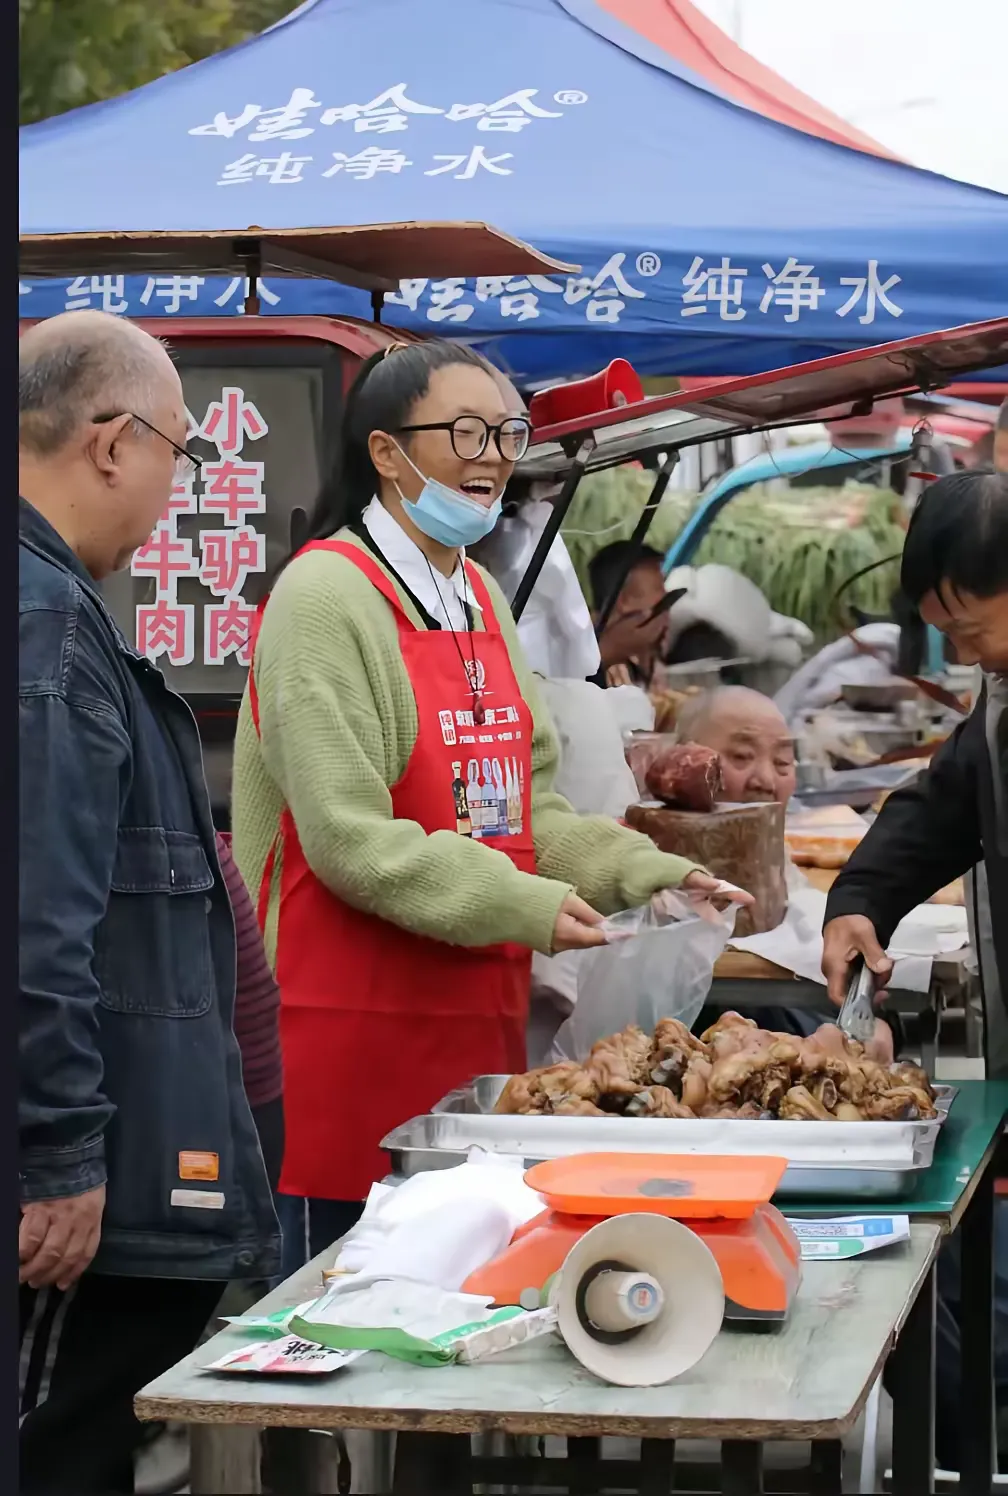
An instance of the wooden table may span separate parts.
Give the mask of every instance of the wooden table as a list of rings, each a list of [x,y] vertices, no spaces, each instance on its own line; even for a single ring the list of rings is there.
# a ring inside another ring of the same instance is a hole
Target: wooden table
[[[941,1231],[929,1221],[914,1222],[909,1243],[858,1260],[804,1263],[803,1280],[788,1324],[774,1334],[726,1328],[698,1365],[671,1384],[649,1389],[624,1389],[604,1384],[582,1369],[558,1342],[541,1342],[475,1367],[416,1368],[374,1353],[344,1372],[323,1379],[242,1377],[199,1370],[241,1340],[241,1333],[229,1328],[139,1393],[135,1406],[140,1419],[181,1421],[191,1427],[193,1496],[259,1492],[258,1430],[399,1430],[394,1489],[398,1496],[411,1492],[470,1492],[474,1481],[514,1484],[546,1480],[567,1490],[599,1490],[600,1473],[576,1441],[623,1435],[643,1440],[640,1464],[605,1462],[605,1470],[625,1488],[654,1493],[670,1491],[675,1439],[702,1438],[722,1441],[722,1491],[744,1496],[761,1491],[761,1449],[765,1440],[814,1441],[812,1489],[840,1493],[839,1439],[854,1426],[871,1388],[931,1275]],[[471,1457],[470,1436],[490,1433],[567,1437],[569,1464],[537,1459],[512,1460],[507,1474]],[[307,1435],[288,1439],[290,1489],[303,1495],[336,1488],[314,1458],[334,1443]],[[335,1246],[263,1301],[264,1312],[301,1301],[319,1286],[321,1269],[335,1259]]]

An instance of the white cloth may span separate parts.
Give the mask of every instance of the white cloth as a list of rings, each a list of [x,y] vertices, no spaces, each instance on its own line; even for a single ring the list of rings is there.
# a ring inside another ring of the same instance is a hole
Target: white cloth
[[[655,706],[647,692],[638,685],[624,684],[619,686],[607,688],[605,692],[606,702],[616,721],[622,736],[635,732],[652,732],[655,726]]]
[[[532,669],[547,677],[583,679],[597,674],[601,662],[591,617],[563,539],[556,535],[518,624],[518,635],[526,657]],[[552,512],[552,505],[544,500],[523,503],[515,515],[504,515],[479,552],[507,598],[513,598]]]
[[[542,1200],[524,1182],[522,1160],[474,1152],[465,1166],[416,1174],[397,1187],[373,1184],[360,1222],[346,1236],[337,1264],[343,1271],[369,1273],[380,1271],[429,1281],[447,1289],[457,1289],[469,1274],[503,1249],[516,1229],[542,1211]]]
[[[844,637],[827,646],[811,658],[777,693],[773,699],[790,726],[798,724],[804,715],[825,707],[838,699],[843,685],[881,683],[890,680],[896,665],[900,629],[897,624],[875,623],[856,629],[854,636],[858,641],[882,652],[884,659],[860,652],[851,637]]]
[[[770,620],[770,640],[790,639],[802,646],[810,646],[814,641],[814,635],[812,631],[805,623],[798,619],[771,611]]]
[[[788,873],[788,907],[784,921],[774,929],[760,934],[730,939],[731,947],[763,957],[807,980],[825,984],[821,969],[823,944],[822,929],[827,897],[807,881],[797,868],[790,866]],[[898,990],[927,992],[930,982],[932,961],[935,957],[961,948],[968,941],[965,909],[952,906],[920,905],[899,924],[887,951],[896,963],[890,985]]]
[[[639,798],[634,777],[626,762],[620,724],[608,699],[613,694],[588,681],[538,678],[538,685],[558,737],[560,752],[554,787],[580,814],[595,814],[621,819],[629,805]]]
[[[802,663],[804,650],[813,644],[814,636],[811,630],[800,620],[771,611],[770,619],[770,633],[765,655],[766,661],[785,665],[796,670]]]
[[[669,572],[665,582],[666,591],[685,588],[685,595],[670,607],[666,647],[670,648],[688,627],[700,622],[716,629],[729,639],[739,654],[756,661],[763,659],[771,637],[772,612],[765,596],[754,583],[732,568],[718,564],[709,564],[698,568],[682,567]]]
[[[466,632],[464,601],[476,612],[480,610],[465,575],[463,551],[451,579],[436,572],[432,577],[432,569],[425,555],[377,498],[373,498],[363,515],[363,523],[382,556],[426,610],[443,628],[459,632]]]

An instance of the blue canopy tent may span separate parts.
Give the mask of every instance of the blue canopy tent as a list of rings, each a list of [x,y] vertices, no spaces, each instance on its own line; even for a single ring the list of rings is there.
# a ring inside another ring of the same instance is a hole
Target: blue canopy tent
[[[622,355],[643,374],[749,373],[998,315],[1008,309],[1008,198],[807,135],[740,106],[590,0],[311,0],[260,36],[127,95],[24,128],[20,140],[21,235],[113,230],[232,230],[460,219],[486,221],[583,270],[580,275],[405,282],[386,302],[385,321],[473,341],[524,384],[591,370]],[[149,317],[236,313],[243,299],[238,280],[155,275],[148,277],[82,276],[55,282],[21,281],[20,313],[33,317],[84,304]],[[368,296],[325,281],[265,280],[263,312],[370,316]]]

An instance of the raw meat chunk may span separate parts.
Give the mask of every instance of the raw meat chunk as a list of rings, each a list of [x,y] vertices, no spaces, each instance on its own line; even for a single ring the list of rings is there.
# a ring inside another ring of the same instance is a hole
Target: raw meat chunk
[[[722,786],[721,763],[718,753],[707,747],[693,743],[682,743],[663,748],[653,759],[645,774],[647,788],[654,797],[669,805],[688,810],[704,812],[710,811],[716,802]]]

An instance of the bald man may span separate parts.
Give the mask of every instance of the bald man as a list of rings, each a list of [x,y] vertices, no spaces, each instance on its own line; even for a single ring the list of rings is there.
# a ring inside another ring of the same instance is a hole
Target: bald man
[[[697,742],[716,750],[721,756],[723,780],[722,801],[736,803],[775,801],[786,805],[796,788],[796,769],[793,739],[784,717],[771,699],[752,689],[738,686],[726,686],[688,699],[681,708],[675,725],[678,740]]]
[[[676,720],[677,740],[696,742],[716,750],[721,758],[723,787],[719,799],[725,803],[776,802],[786,806],[796,788],[796,768],[793,740],[786,723],[775,703],[759,692],[745,687],[727,686],[687,699]],[[799,1010],[766,1007],[749,1013],[762,1027],[809,1035],[824,1021],[833,1021],[835,1014],[824,994],[820,1006]],[[878,1019],[872,1055],[887,1062],[892,1056],[893,1037],[888,1024]],[[709,1023],[714,1021],[719,1010],[712,1005],[703,1011]]]
[[[199,466],[185,450],[186,416],[180,379],[163,345],[134,326],[98,312],[56,316],[25,333],[19,347],[19,665],[20,669],[19,1038],[20,1487],[23,1492],[132,1492],[133,1454],[142,1433],[131,1408],[136,1391],[192,1349],[230,1278],[271,1276],[279,1264],[276,1220],[232,1033],[235,974],[235,925],[220,872],[195,721],[158,671],[128,644],[103,605],[98,583],[128,562],[166,509],[174,480]]]

